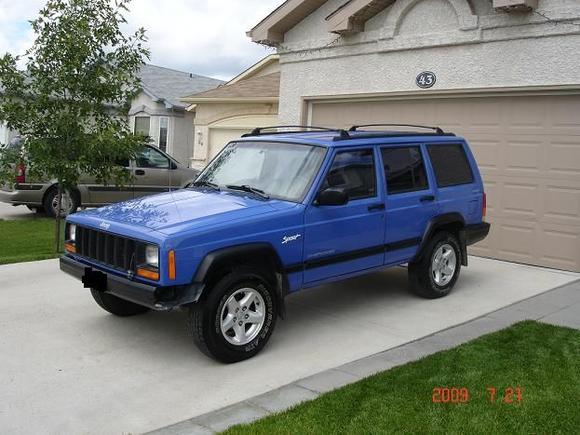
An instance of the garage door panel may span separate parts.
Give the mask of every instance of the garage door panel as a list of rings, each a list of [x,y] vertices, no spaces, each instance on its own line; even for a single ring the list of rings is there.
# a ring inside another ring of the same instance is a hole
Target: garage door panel
[[[576,95],[540,96],[422,99],[363,102],[317,103],[312,106],[312,124],[344,127],[354,124],[378,123],[382,122],[437,125],[465,137],[469,140],[483,177],[488,197],[488,216],[493,225],[490,237],[471,249],[474,254],[502,259],[575,271],[580,271],[580,115],[580,96]]]
[[[502,209],[507,216],[508,217],[533,220],[538,216],[539,192],[539,187],[533,184],[515,183],[508,182],[503,184],[502,201]]]
[[[492,175],[500,170],[499,166],[500,158],[500,142],[497,140],[484,139],[476,136],[470,140],[470,145],[478,163],[481,172],[487,174]]]
[[[548,266],[560,268],[562,264],[567,265],[570,270],[577,270],[580,266],[580,261],[574,261],[574,258],[580,258],[580,226],[575,233],[571,231],[566,227],[551,225],[544,225],[539,235],[541,241],[540,243],[544,246],[543,253],[541,260]]]
[[[511,175],[520,176],[539,175],[543,170],[544,155],[545,144],[541,141],[529,139],[512,140],[508,140],[504,149],[506,175]]]
[[[554,185],[548,185],[546,188],[546,195],[544,196],[545,212],[545,216],[549,219],[560,220],[558,223],[574,225],[580,226],[580,187],[570,187]]]
[[[580,136],[573,141],[560,141],[556,140],[552,142],[548,159],[548,170],[552,173],[559,174],[576,179],[580,180]]]

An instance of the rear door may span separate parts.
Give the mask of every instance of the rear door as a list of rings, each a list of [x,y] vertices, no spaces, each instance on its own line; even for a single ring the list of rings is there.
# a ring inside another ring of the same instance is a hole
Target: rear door
[[[335,153],[332,164],[318,191],[331,187],[339,187],[345,189],[351,200],[344,206],[322,206],[314,204],[309,205],[305,213],[304,259],[305,263],[304,282],[307,284],[383,265],[384,255],[383,245],[384,229],[384,198],[378,182],[378,174],[376,168],[377,157],[375,147],[339,150]]]
[[[436,190],[430,182],[425,162],[425,148],[419,144],[403,145],[389,146],[381,148],[381,159],[385,178],[387,195],[386,204],[386,228],[385,237],[386,249],[385,264],[391,264],[404,263],[413,257],[416,253],[429,221],[437,214]]]
[[[172,169],[171,160],[160,151],[152,146],[146,146],[137,152],[134,167],[134,194],[135,198],[169,191],[171,188],[171,173]]]
[[[130,179],[125,186],[120,187],[113,184],[106,185],[99,183],[97,183],[94,177],[83,175],[79,181],[79,185],[85,187],[88,194],[88,203],[95,205],[100,205],[120,202],[133,199],[133,183]],[[117,163],[122,167],[127,171],[132,172],[133,170],[132,162],[125,160]],[[87,203],[87,201],[83,201],[83,205]]]

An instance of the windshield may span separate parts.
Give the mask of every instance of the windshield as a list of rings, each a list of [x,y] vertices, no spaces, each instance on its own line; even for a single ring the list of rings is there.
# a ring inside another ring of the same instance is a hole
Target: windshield
[[[219,155],[203,172],[197,180],[197,183],[212,185],[222,188],[228,188],[232,186],[245,186],[262,192],[269,197],[296,202],[302,201],[325,156],[325,149],[321,147],[286,143],[248,142],[229,143]]]

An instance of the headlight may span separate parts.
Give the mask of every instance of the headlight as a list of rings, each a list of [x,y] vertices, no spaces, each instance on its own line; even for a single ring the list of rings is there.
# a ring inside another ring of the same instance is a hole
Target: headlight
[[[159,251],[157,246],[151,245],[146,245],[145,250],[145,257],[146,265],[149,266],[156,268],[159,268]]]
[[[69,224],[68,229],[68,238],[67,236],[68,241],[76,242],[76,225],[74,224]]]

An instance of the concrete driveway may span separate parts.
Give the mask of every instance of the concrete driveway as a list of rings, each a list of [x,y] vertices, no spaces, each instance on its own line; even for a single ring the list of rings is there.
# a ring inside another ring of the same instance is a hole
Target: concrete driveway
[[[36,214],[28,209],[26,206],[17,206],[15,207],[9,204],[4,203],[0,201],[0,220],[5,220],[34,217]]]
[[[470,267],[464,270],[455,291],[447,298],[434,301],[420,299],[407,292],[406,270],[399,268],[289,296],[287,320],[279,322],[271,341],[263,353],[252,360],[229,366],[214,362],[197,351],[184,331],[185,313],[151,313],[140,317],[125,319],[115,318],[102,311],[78,282],[59,272],[56,260],[27,264],[0,266],[0,423],[3,433],[131,433],[153,430],[252,397],[296,380],[428,335],[577,279],[579,275],[483,259],[472,258]]]

